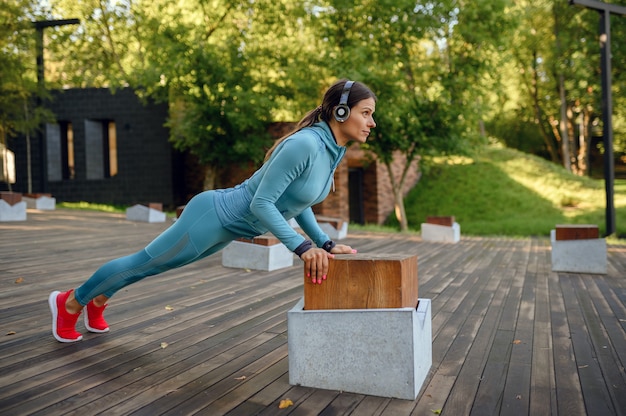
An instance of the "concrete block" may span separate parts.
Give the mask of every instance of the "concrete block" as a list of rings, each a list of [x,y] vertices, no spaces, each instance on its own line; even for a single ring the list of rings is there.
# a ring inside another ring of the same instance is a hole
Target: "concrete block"
[[[5,199],[0,199],[0,222],[7,221],[25,221],[27,218],[27,206],[25,201],[21,201],[11,205],[4,200]]]
[[[126,212],[126,216],[127,220],[145,222],[154,223],[165,222],[166,214],[156,209],[143,205],[138,204],[127,208]]]
[[[270,271],[292,266],[293,262],[294,254],[281,243],[270,245],[264,245],[251,242],[233,241],[222,250],[222,263],[223,267],[242,268],[256,270]]]
[[[432,328],[430,299],[419,299],[418,308],[330,310],[304,310],[303,298],[288,313],[288,337],[289,383],[295,385],[410,400],[415,400],[429,372],[432,362]]]
[[[56,204],[56,199],[48,195],[25,195],[22,199],[27,204],[27,208],[31,209],[46,210],[55,210]]]
[[[421,225],[421,236],[424,241],[439,242],[452,243],[456,243],[460,241],[460,225],[455,221],[452,226],[445,226],[437,224],[423,223]]]
[[[329,217],[323,216],[316,216],[317,221],[320,227],[331,239],[335,241],[340,240],[346,238],[348,229],[348,222],[342,220],[338,218]]]
[[[607,247],[605,239],[599,238],[568,240],[556,240],[556,232],[553,228],[551,231],[551,251],[552,271],[559,272],[587,273],[594,274],[607,274]]]

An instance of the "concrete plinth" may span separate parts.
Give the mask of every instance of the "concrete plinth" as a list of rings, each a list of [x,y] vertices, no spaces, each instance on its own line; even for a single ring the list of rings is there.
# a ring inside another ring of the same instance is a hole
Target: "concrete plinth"
[[[455,243],[460,242],[460,225],[455,221],[452,226],[445,226],[436,224],[426,223],[421,223],[421,236],[424,241]]]
[[[4,200],[0,198],[0,222],[9,221],[25,221],[27,218],[27,207],[26,202],[22,201],[16,203],[11,205]]]
[[[348,223],[344,222],[339,229],[335,228],[332,224],[328,223],[319,223],[320,228],[333,240],[340,240],[346,238],[347,234],[348,227]]]
[[[165,222],[166,214],[158,210],[142,205],[138,204],[127,208],[126,212],[126,216],[127,220],[145,222],[154,223]]]
[[[316,215],[316,219],[321,229],[333,240],[339,240],[347,237],[348,223],[339,218],[330,217],[326,216]]]
[[[571,240],[556,240],[556,232],[553,228],[551,231],[551,249],[552,271],[563,272],[600,274],[607,274],[607,251],[606,240],[602,238],[598,238]]]
[[[432,361],[431,299],[419,299],[418,308],[376,309],[304,310],[303,298],[288,313],[289,383],[295,385],[411,400],[415,400],[429,372]]]
[[[222,250],[222,264],[224,267],[243,268],[254,270],[270,271],[292,266],[294,254],[282,243],[270,245],[266,245],[237,241],[233,241]]]
[[[28,196],[23,196],[22,200],[27,203],[27,208],[31,209],[46,210],[55,210],[56,204],[56,199],[52,197],[43,195],[45,196],[32,197]]]

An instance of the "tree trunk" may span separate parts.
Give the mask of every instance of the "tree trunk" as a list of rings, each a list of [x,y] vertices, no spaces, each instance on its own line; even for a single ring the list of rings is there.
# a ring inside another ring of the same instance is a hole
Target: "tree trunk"
[[[545,128],[543,118],[543,113],[540,104],[538,86],[538,81],[537,58],[537,54],[536,50],[533,54],[532,73],[532,86],[528,85],[529,92],[533,101],[533,106],[535,113],[535,118],[540,130],[543,139],[547,149],[551,157],[552,162],[559,163],[559,157],[558,153],[552,144],[552,142]]]
[[[26,148],[27,164],[27,191],[29,194],[32,193],[32,172],[31,149],[31,138],[30,133],[28,130],[26,133],[26,144],[27,150]],[[30,123],[27,101],[25,98],[24,103],[24,114],[27,127]],[[40,134],[45,134],[45,131]]]
[[[560,124],[559,122],[561,140],[562,162],[565,169],[571,172],[572,171],[569,144],[568,124],[567,109],[567,105],[564,82],[564,78],[562,74],[559,74],[559,91],[561,104],[560,107]]]
[[[396,217],[400,224],[400,231],[404,232],[408,231],[408,221],[406,216],[406,212],[404,204],[403,194],[402,189],[397,189],[395,186],[393,190],[394,194],[394,208]]]
[[[215,168],[209,166],[205,167],[206,168],[203,183],[203,190],[210,190],[215,189],[216,182],[217,178],[217,172]]]
[[[408,231],[408,221],[406,217],[406,212],[404,204],[403,191],[406,175],[408,169],[412,163],[412,158],[407,158],[399,180],[397,180],[392,169],[392,162],[385,162],[385,166],[387,170],[391,184],[391,186],[394,196],[394,211],[402,232]]]

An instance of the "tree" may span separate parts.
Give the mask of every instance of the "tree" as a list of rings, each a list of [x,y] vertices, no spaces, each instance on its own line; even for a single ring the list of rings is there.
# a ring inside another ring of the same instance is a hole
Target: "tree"
[[[363,80],[379,92],[382,103],[376,114],[378,126],[367,146],[386,166],[391,178],[398,220],[403,231],[408,229],[403,200],[404,181],[408,170],[418,158],[462,151],[479,137],[479,123],[484,111],[479,96],[488,85],[484,75],[492,68],[497,36],[505,25],[504,14],[504,2],[443,1],[416,5],[414,1],[368,1],[355,5],[351,2],[339,0],[330,2],[318,12],[321,33],[328,41],[326,56],[339,74],[345,68],[351,68],[345,76]],[[404,157],[404,166],[398,178],[392,174],[391,165],[394,155],[401,153]]]
[[[313,105],[313,100],[318,98],[324,71],[319,69],[315,38],[306,24],[311,15],[304,7],[305,1],[212,1],[184,0],[174,3],[167,0],[124,2],[97,0],[76,3],[68,0],[58,0],[59,9],[88,18],[71,48],[56,49],[58,67],[55,73],[57,84],[109,86],[115,88],[129,84],[145,97],[170,103],[170,114],[167,124],[170,128],[172,142],[176,148],[192,152],[207,169],[205,188],[214,188],[221,169],[234,163],[259,163],[272,141],[266,129],[271,121],[296,119]],[[71,61],[70,56],[81,57]]]
[[[522,95],[509,94],[508,102],[499,116],[521,126],[509,130],[530,130],[522,126],[531,118],[538,131],[549,159],[578,174],[587,174],[589,170],[588,158],[594,124],[598,123],[600,115],[600,77],[597,14],[553,0],[539,1],[517,1],[510,11],[517,17],[517,25],[512,33],[512,43],[516,47],[505,50],[515,61],[516,70],[510,70],[504,80],[510,91],[521,85]],[[619,139],[624,133],[620,131],[625,115],[623,107],[615,104],[623,100],[623,94],[615,93],[621,91],[619,71],[615,70],[614,96],[615,146],[616,152],[624,149],[624,142]],[[626,52],[626,45],[620,41],[619,33],[624,34],[624,19],[613,18],[612,22],[616,24],[612,47],[616,70],[620,65],[620,60]],[[524,141],[533,141],[533,136],[526,136]]]
[[[46,93],[37,86],[34,53],[34,31],[30,18],[32,11],[30,2],[11,0],[0,11],[0,144],[3,149],[2,154],[3,159],[2,165],[5,170],[7,166],[6,156],[7,138],[21,134],[25,136],[27,143],[27,152],[28,192],[32,192],[32,184],[30,160],[30,137],[39,130],[42,123],[52,118],[51,114],[41,106],[36,105],[36,99],[44,97]],[[8,189],[11,190],[11,183],[7,180]],[[8,177],[7,172],[3,172],[3,177]]]

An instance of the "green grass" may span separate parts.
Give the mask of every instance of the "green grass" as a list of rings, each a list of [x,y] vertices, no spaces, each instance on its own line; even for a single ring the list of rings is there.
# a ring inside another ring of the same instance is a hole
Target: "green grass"
[[[419,232],[422,223],[429,215],[454,215],[463,235],[496,235],[514,237],[547,236],[556,224],[595,224],[599,226],[601,235],[605,235],[605,205],[606,201],[604,181],[573,175],[561,167],[534,156],[511,149],[491,146],[482,149],[471,158],[464,157],[444,158],[436,160],[434,165],[406,197],[405,202],[410,232]],[[616,180],[614,202],[616,213],[616,233],[623,239],[626,234],[626,180]],[[111,212],[125,212],[126,207],[82,202],[78,203],[61,203],[60,207]],[[354,229],[385,232],[398,232],[398,223],[393,214],[385,225],[350,225]]]
[[[418,231],[428,215],[453,215],[461,226],[461,233],[467,235],[547,236],[556,224],[597,224],[602,235],[605,231],[605,207],[606,201],[604,181],[573,175],[561,167],[534,156],[511,149],[491,146],[482,149],[471,158],[459,157],[436,160],[434,165],[406,197],[405,202],[409,227],[413,231]],[[615,187],[616,230],[619,236],[626,235],[626,180],[616,180]],[[393,215],[386,224],[398,229],[397,221]]]
[[[82,201],[84,202],[62,202],[58,204],[59,207],[64,208],[83,210],[92,211],[98,211],[118,213],[124,213],[126,209],[126,206],[121,206],[102,204],[91,203]]]

